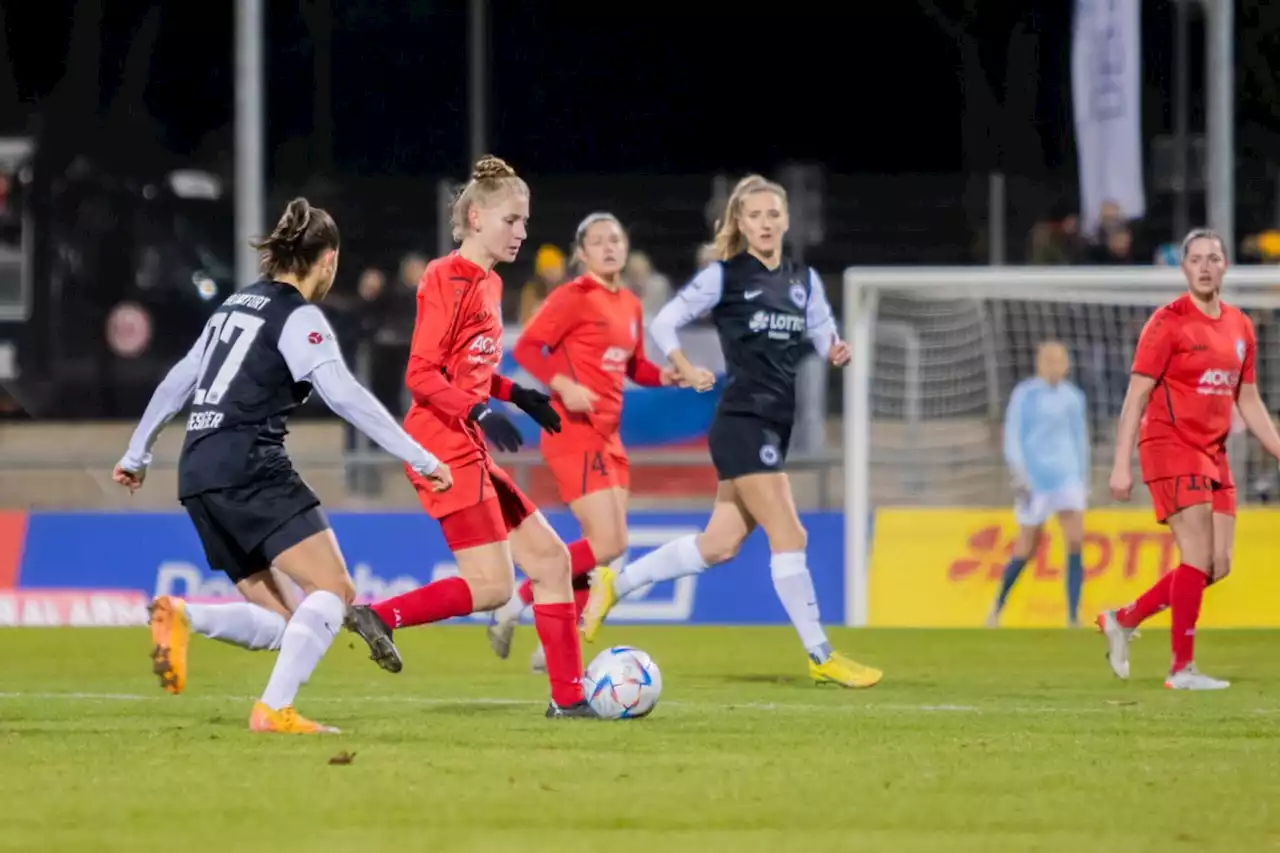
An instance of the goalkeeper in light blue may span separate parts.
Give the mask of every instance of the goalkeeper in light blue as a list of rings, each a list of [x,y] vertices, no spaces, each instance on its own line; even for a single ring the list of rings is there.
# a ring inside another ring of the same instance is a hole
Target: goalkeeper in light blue
[[[988,618],[988,625],[995,628],[1010,592],[1027,562],[1037,552],[1044,523],[1056,513],[1066,544],[1066,594],[1068,623],[1077,627],[1083,579],[1081,551],[1083,539],[1083,515],[1086,508],[1091,467],[1084,394],[1067,379],[1071,361],[1063,344],[1048,341],[1037,348],[1037,376],[1020,382],[1012,393],[1005,416],[1004,453],[1015,492],[1015,516],[1019,529],[1011,558],[1004,571],[999,592]]]

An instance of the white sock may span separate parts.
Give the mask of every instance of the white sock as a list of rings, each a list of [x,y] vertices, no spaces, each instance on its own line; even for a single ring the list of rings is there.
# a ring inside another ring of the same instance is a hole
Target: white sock
[[[709,568],[698,549],[696,535],[689,535],[667,543],[636,561],[626,565],[618,576],[615,585],[615,592],[620,598],[641,587],[658,582],[700,573]]]
[[[517,591],[508,602],[498,608],[495,615],[499,621],[517,621],[523,613],[526,606]]]
[[[773,553],[771,560],[771,575],[776,592],[809,655],[818,663],[824,662],[831,656],[831,649],[824,630],[821,626],[819,608],[811,575],[808,569],[804,552]]]
[[[341,598],[331,592],[317,591],[306,597],[290,619],[284,632],[277,661],[261,699],[271,709],[278,710],[292,704],[301,685],[307,681],[327,651],[342,624],[346,608]]]
[[[285,619],[277,613],[247,602],[211,605],[186,603],[185,608],[194,632],[209,638],[236,645],[251,650],[278,650],[287,625]]]

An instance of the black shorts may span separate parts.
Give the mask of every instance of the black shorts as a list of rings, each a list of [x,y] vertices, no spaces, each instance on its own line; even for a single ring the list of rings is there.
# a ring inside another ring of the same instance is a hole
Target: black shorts
[[[749,414],[726,414],[718,413],[708,432],[708,443],[711,457],[720,482],[752,474],[782,472],[786,460],[791,434],[791,426],[777,423]]]
[[[296,476],[201,493],[181,500],[195,526],[211,568],[226,573],[235,584],[268,568],[280,553],[330,526],[314,493]]]

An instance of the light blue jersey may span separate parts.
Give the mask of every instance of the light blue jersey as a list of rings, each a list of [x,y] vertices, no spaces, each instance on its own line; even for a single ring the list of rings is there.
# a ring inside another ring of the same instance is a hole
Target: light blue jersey
[[[1073,487],[1087,488],[1090,477],[1090,450],[1086,432],[1085,396],[1074,384],[1065,380],[1054,386],[1039,378],[1030,378],[1019,383],[1012,393],[1005,416],[1004,455],[1010,469],[1033,493],[1047,493]]]

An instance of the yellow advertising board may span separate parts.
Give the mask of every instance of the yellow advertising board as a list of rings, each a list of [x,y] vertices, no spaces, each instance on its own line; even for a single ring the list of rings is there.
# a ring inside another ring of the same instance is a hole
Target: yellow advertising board
[[[1010,510],[886,509],[875,515],[869,583],[869,625],[884,627],[971,627],[984,625],[1017,531]],[[1086,534],[1082,555],[1085,572],[1081,619],[1089,622],[1099,610],[1128,603],[1178,563],[1177,550],[1168,529],[1155,521],[1149,509],[1099,509],[1086,514]],[[1201,627],[1280,627],[1280,510],[1242,509],[1238,515],[1232,574],[1222,583],[1211,586],[1205,595]],[[1056,521],[1048,522],[1036,555],[1028,562],[1004,610],[1001,625],[1013,627],[1059,627],[1065,624],[1065,550]],[[1168,626],[1168,612],[1149,619],[1149,626]]]

